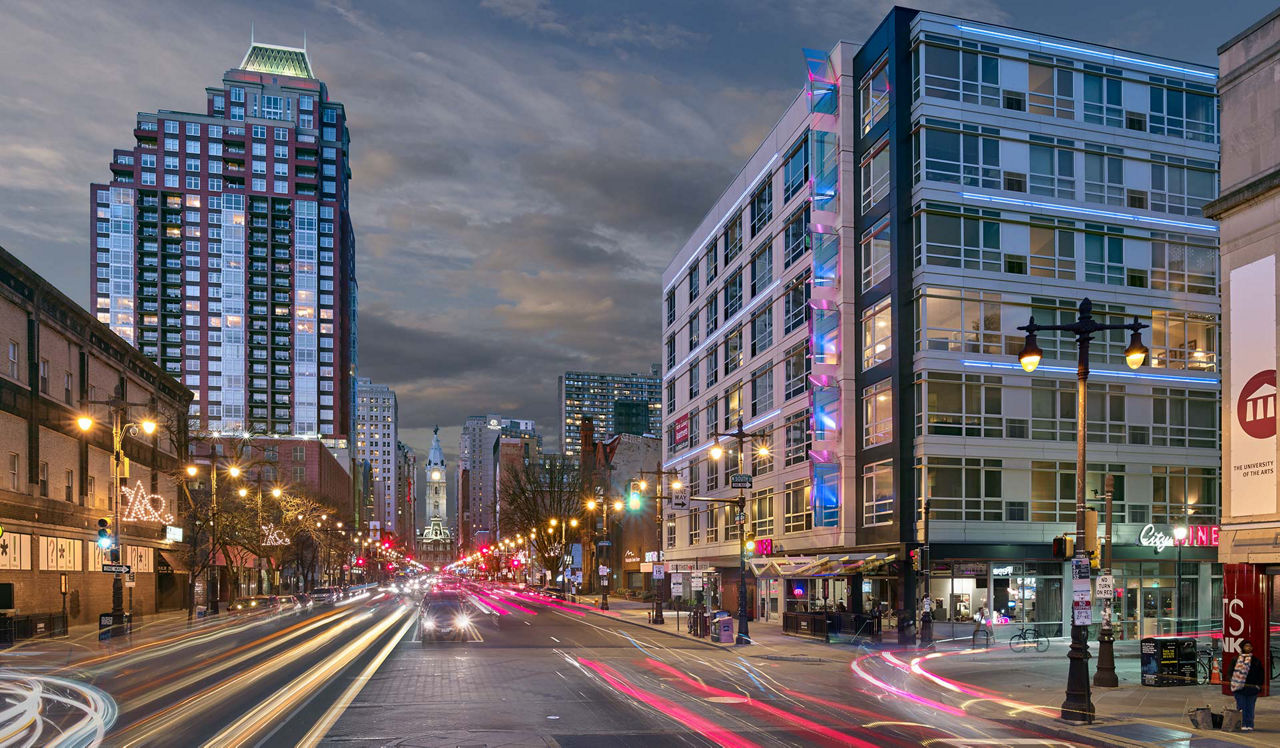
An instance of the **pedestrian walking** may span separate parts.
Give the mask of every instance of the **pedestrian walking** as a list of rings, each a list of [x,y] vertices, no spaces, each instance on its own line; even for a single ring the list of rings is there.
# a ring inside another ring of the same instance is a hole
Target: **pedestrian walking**
[[[1230,687],[1236,701],[1236,705],[1241,714],[1242,731],[1253,731],[1256,700],[1264,683],[1263,667],[1260,659],[1253,656],[1253,644],[1246,641],[1241,646],[1241,652],[1237,657],[1231,674]]]

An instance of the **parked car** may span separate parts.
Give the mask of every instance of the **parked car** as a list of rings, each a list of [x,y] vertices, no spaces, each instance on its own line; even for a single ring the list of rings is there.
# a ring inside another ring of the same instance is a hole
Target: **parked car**
[[[431,593],[425,596],[420,606],[419,621],[420,639],[424,645],[429,641],[445,639],[460,641],[466,640],[482,614],[469,600],[467,594],[460,592],[449,591]]]
[[[231,613],[275,612],[279,612],[281,606],[280,599],[273,595],[261,595],[237,599],[231,606]]]

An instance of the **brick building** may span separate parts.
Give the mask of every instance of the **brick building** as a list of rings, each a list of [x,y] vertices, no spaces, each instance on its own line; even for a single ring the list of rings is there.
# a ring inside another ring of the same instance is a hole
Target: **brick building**
[[[14,583],[15,613],[18,617],[60,613],[65,603],[70,625],[87,623],[111,608],[112,576],[101,572],[103,552],[96,543],[98,519],[115,517],[115,493],[111,488],[112,434],[106,400],[119,390],[129,405],[127,416],[133,423],[151,417],[160,425],[155,435],[126,436],[122,446],[128,462],[120,483],[126,488],[120,516],[141,518],[122,522],[121,560],[136,571],[136,581],[125,600],[137,616],[185,606],[188,583],[185,568],[186,546],[167,538],[180,538],[183,525],[176,480],[182,466],[174,446],[184,441],[192,393],[156,365],[8,252],[0,248],[0,337],[7,357],[0,371],[0,526],[0,582]],[[81,432],[75,420],[85,414],[96,422],[88,432]],[[159,522],[140,519],[159,515]]]

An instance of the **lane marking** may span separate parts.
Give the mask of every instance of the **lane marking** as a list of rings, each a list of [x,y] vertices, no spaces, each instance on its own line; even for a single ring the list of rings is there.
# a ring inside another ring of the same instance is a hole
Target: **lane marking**
[[[359,694],[373,675],[403,638],[406,631],[414,624],[415,619],[410,617],[362,671],[325,712],[317,723],[303,738],[298,745],[303,746],[316,746],[323,739],[346,709]]]
[[[557,643],[561,643],[561,640],[560,640],[554,636],[549,636],[549,638]]]

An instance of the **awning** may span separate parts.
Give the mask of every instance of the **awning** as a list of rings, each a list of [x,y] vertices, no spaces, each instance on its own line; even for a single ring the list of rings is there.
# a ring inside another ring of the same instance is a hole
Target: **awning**
[[[158,550],[159,560],[156,571],[159,573],[190,573],[182,557],[182,554],[172,551]],[[169,568],[165,568],[166,564]]]
[[[772,578],[826,577],[845,576],[877,570],[895,559],[894,554],[854,553],[835,556],[751,559],[750,564],[757,577]]]

